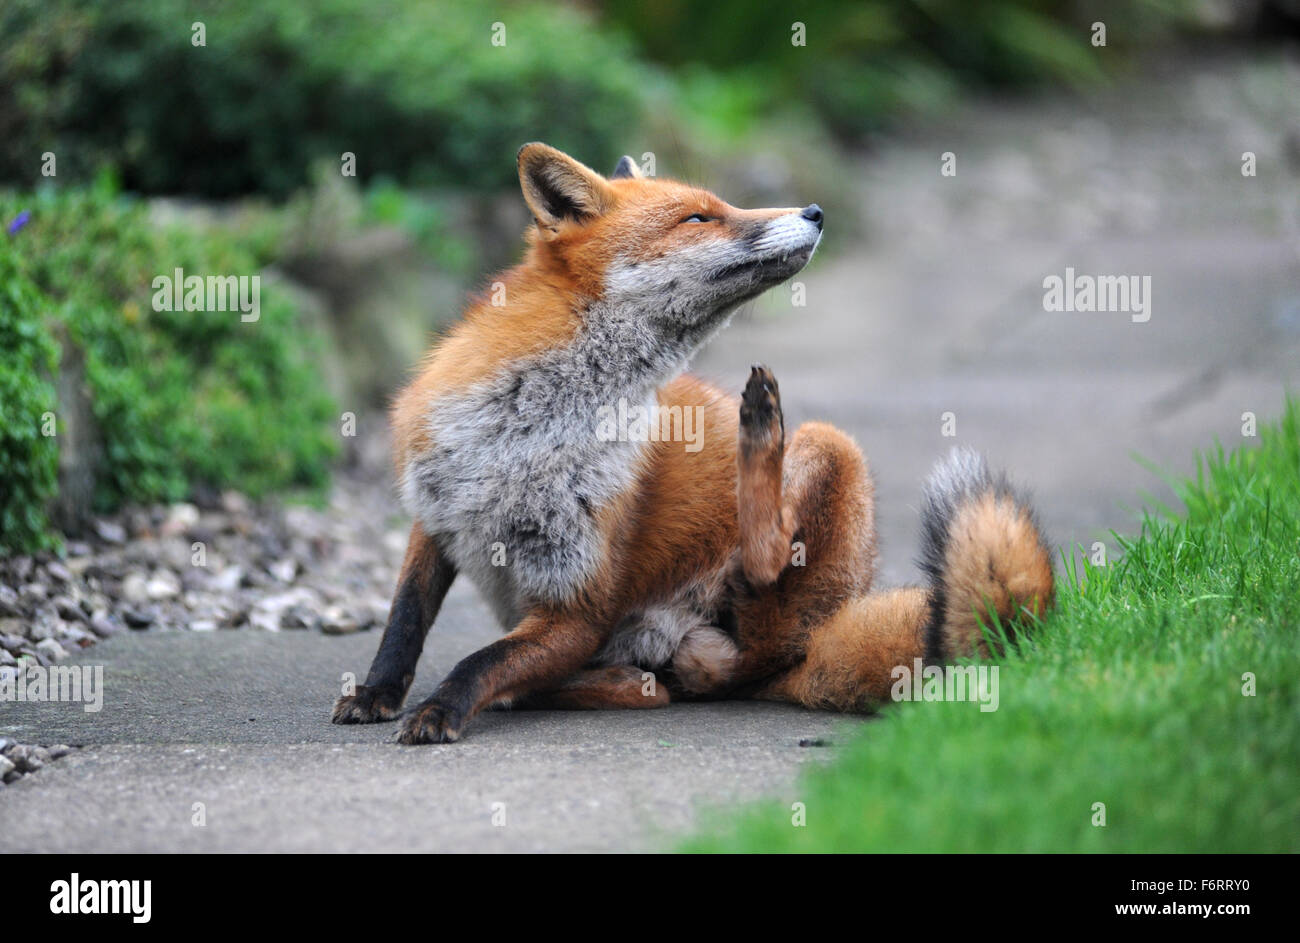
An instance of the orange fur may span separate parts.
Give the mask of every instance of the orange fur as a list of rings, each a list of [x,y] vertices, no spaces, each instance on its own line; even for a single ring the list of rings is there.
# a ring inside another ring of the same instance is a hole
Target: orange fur
[[[912,666],[914,659],[923,657],[925,648],[922,630],[927,614],[926,592],[918,587],[904,587],[852,599],[810,635],[803,662],[762,688],[756,696],[763,699],[792,701],[809,707],[862,712],[889,700],[891,673],[895,666]]]
[[[1022,606],[1038,618],[1050,607],[1054,590],[1050,560],[1038,539],[1037,531],[1027,512],[1008,498],[988,494],[962,509],[953,523],[946,554],[947,569],[945,615],[942,632],[946,651],[957,656],[990,654],[980,625],[988,621],[987,610],[991,607],[1003,622],[1014,623]]]
[[[623,709],[651,709],[669,706],[672,698],[667,688],[643,677],[644,672],[632,666],[615,666],[581,671],[553,690],[529,696],[511,705],[515,709],[568,710]]]

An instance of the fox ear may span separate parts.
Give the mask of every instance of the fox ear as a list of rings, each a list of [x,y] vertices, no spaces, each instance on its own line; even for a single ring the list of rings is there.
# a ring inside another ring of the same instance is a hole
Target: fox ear
[[[628,178],[637,179],[643,176],[638,165],[632,157],[628,155],[624,155],[619,161],[615,169],[611,175],[610,179],[619,179]]]
[[[556,149],[541,143],[531,143],[523,146],[518,153],[517,161],[523,197],[540,225],[552,230],[566,219],[581,223],[604,213],[610,204],[612,194],[607,182],[601,175]]]

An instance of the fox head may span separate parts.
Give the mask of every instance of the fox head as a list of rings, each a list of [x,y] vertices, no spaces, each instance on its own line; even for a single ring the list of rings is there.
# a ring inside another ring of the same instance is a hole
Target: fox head
[[[535,258],[559,270],[585,296],[626,312],[636,311],[664,331],[700,342],[739,305],[795,274],[807,264],[822,236],[823,212],[817,207],[739,210],[708,191],[670,180],[645,178],[632,158],[624,156],[609,179],[544,143],[529,143],[520,149],[517,160],[522,192],[537,224],[529,236]]]

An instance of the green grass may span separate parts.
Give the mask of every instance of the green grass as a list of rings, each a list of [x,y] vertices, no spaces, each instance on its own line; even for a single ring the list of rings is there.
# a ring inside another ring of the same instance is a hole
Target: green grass
[[[869,724],[828,765],[805,772],[789,801],[763,803],[707,817],[704,833],[684,843],[683,850],[704,852],[987,851],[1014,852],[1300,852],[1300,514],[1300,400],[1289,400],[1282,420],[1228,456],[1220,446],[1200,460],[1195,480],[1177,484],[1186,515],[1148,514],[1136,539],[1117,538],[1124,554],[1104,568],[1066,561],[1058,578],[1058,604],[1029,646],[1000,660],[1000,709],[982,714],[974,703],[910,703],[887,707],[881,722]],[[806,827],[792,827],[791,800],[805,803]],[[1106,827],[1093,826],[1093,804],[1105,803]],[[1255,675],[1255,696],[1243,695],[1244,674]]]

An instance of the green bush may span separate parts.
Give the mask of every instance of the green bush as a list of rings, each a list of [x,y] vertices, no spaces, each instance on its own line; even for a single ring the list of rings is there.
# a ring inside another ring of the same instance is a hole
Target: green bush
[[[780,0],[719,0],[706,4],[649,4],[641,0],[602,0],[606,19],[635,35],[649,58],[680,69],[689,83],[697,66],[716,71],[724,88],[729,80],[739,81],[752,100],[751,120],[777,109],[813,109],[826,125],[846,139],[876,130],[902,115],[937,112],[955,102],[958,89],[996,89],[1048,84],[1079,85],[1096,81],[1134,49],[1145,53],[1152,40],[1190,21],[1197,7],[1189,0],[1106,0],[1083,5],[1062,0],[806,0],[793,4]],[[1108,23],[1107,49],[1092,47],[1090,24],[1099,20]],[[806,46],[792,44],[794,23],[802,23]]]
[[[46,416],[56,410],[55,388],[52,379],[57,367],[58,349],[42,321],[42,295],[21,270],[16,257],[0,246],[0,368],[0,512],[0,551],[16,548],[43,548],[51,544],[46,506],[55,493],[58,455],[55,437],[47,435]]]
[[[54,386],[45,377],[58,369],[52,337],[84,356],[85,379],[100,444],[93,509],[104,513],[126,502],[175,501],[201,487],[237,489],[255,496],[286,488],[324,486],[338,444],[331,427],[337,413],[314,366],[322,340],[273,287],[262,285],[259,320],[244,323],[238,311],[153,311],[153,279],[181,267],[187,275],[255,275],[261,266],[244,242],[221,231],[150,226],[144,206],[116,198],[108,186],[89,189],[0,194],[0,220],[30,211],[30,224],[6,240],[0,260],[0,335],[6,355],[0,366],[5,454],[0,479],[7,487],[0,498],[1,546],[10,550],[37,546],[48,529],[44,509],[53,492],[54,440],[39,437],[39,415],[53,406]]]
[[[145,193],[188,193],[219,197],[256,191],[280,199],[307,182],[312,162],[354,152],[359,176],[387,175],[403,183],[489,188],[512,183],[514,154],[521,143],[538,137],[610,166],[622,151],[625,133],[637,120],[640,74],[626,43],[596,28],[574,8],[510,4],[484,12],[469,4],[429,4],[419,0],[315,0],[235,0],[217,5],[171,0],[10,0],[0,8],[0,177],[36,182],[43,152],[55,153],[60,177],[88,178],[102,165],[119,167],[125,188]],[[205,24],[206,46],[191,45],[194,22]],[[494,21],[505,24],[505,45],[492,44]]]

